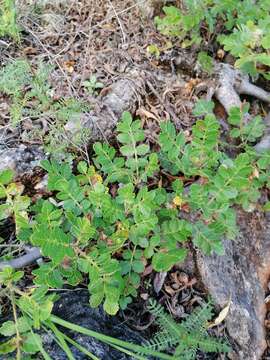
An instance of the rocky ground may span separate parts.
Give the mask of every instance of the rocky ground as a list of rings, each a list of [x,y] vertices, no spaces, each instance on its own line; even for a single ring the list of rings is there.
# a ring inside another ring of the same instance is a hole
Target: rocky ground
[[[195,102],[202,97],[214,97],[216,104],[215,112],[223,125],[229,107],[238,104],[245,99],[245,93],[252,104],[252,112],[256,113],[261,105],[267,113],[266,97],[267,83],[263,87],[250,87],[249,81],[230,67],[230,58],[219,59],[216,55],[215,73],[210,77],[196,66],[195,49],[185,50],[175,47],[167,50],[167,39],[158,33],[152,21],[154,15],[160,11],[159,6],[151,7],[150,2],[137,0],[74,0],[40,1],[43,10],[34,12],[30,1],[20,0],[20,23],[23,29],[23,39],[19,45],[6,41],[0,41],[0,63],[4,66],[10,59],[20,57],[27,58],[35,68],[40,60],[55,66],[50,76],[55,98],[68,97],[82,99],[90,105],[90,110],[80,119],[71,119],[65,126],[65,136],[70,139],[78,131],[77,122],[80,121],[80,128],[92,130],[86,143],[99,139],[112,140],[115,126],[123,110],[128,110],[142,119],[149,143],[155,143],[158,125],[161,119],[172,119],[179,129],[189,130],[195,119],[191,112]],[[270,244],[269,217],[256,210],[247,215],[238,210],[240,232],[236,242],[224,241],[226,252],[225,256],[203,256],[194,249],[187,261],[167,274],[155,275],[150,271],[145,273],[139,299],[117,321],[125,321],[125,333],[128,326],[145,336],[151,329],[151,319],[146,317],[143,302],[149,295],[147,284],[154,284],[155,295],[178,320],[183,317],[210,295],[217,306],[217,312],[231,300],[230,311],[224,323],[215,329],[217,335],[227,337],[234,348],[228,358],[252,360],[270,359],[270,349],[268,343],[270,324],[269,304]],[[8,99],[0,96],[0,170],[11,165],[34,197],[42,195],[44,175],[37,166],[39,160],[47,156],[42,136],[47,134],[50,125],[48,118],[34,120],[27,118],[15,127],[9,125]],[[104,86],[97,94],[89,94],[83,84],[93,73]],[[153,43],[163,50],[158,59],[147,51],[147,47]],[[105,331],[109,321],[100,314],[98,330]],[[65,294],[62,300],[65,314],[67,298]],[[198,359],[207,359],[206,355],[200,354]],[[221,355],[215,355],[215,359],[226,359]],[[265,146],[266,138],[257,146]],[[61,305],[55,309],[61,315]],[[68,304],[69,311],[74,304]],[[110,359],[106,355],[101,359]],[[106,325],[100,326],[101,320]],[[86,150],[82,147],[81,154]],[[219,49],[213,49],[214,54]],[[72,296],[78,296],[76,291]],[[140,316],[135,316],[140,311]]]

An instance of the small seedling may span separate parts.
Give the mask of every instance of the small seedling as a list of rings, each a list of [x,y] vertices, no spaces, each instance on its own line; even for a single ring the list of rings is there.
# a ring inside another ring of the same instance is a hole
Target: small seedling
[[[84,81],[83,84],[88,93],[92,95],[97,95],[98,93],[97,89],[101,89],[105,86],[104,85],[103,83],[98,81],[95,75],[92,75],[89,80]]]

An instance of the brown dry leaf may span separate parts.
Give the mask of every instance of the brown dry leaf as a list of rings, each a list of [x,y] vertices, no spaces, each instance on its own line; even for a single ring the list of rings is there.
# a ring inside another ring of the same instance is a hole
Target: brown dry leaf
[[[190,95],[192,92],[195,86],[199,84],[201,81],[201,80],[197,78],[197,79],[192,78],[192,79],[187,82],[184,87],[185,89],[185,95]]]
[[[227,316],[228,315],[231,303],[231,295],[230,297],[227,304],[226,305],[221,311],[217,317],[214,321],[209,323],[208,328],[209,329],[216,326],[220,324],[224,321]]]
[[[115,31],[115,25],[114,27],[112,23],[107,23],[102,25],[102,29],[106,30]]]
[[[71,259],[69,257],[65,256],[61,264],[64,269],[69,269],[71,264]]]
[[[252,174],[249,176],[249,179],[252,180],[255,178],[259,178],[259,172],[257,168],[255,167]]]
[[[193,139],[192,135],[189,130],[185,130],[184,132],[185,138],[187,142],[191,142]]]
[[[150,295],[146,293],[142,293],[141,295],[140,293],[140,297],[144,300],[146,300],[144,301],[148,300],[149,296]]]
[[[187,274],[185,272],[181,271],[178,275],[178,279],[181,284],[185,285],[189,284],[189,278]]]
[[[170,286],[165,284],[164,287],[165,291],[170,295],[172,296],[177,292]]]
[[[148,265],[150,266],[146,266],[144,271],[142,275],[142,277],[144,277],[150,275],[152,273],[153,269],[152,265]]]
[[[225,109],[220,103],[216,103],[215,106],[214,110],[214,114],[215,114],[217,118],[221,119],[225,119],[227,118],[227,114]]]
[[[190,207],[188,203],[186,203],[181,206],[181,210],[187,213],[191,212],[190,211]]]
[[[172,272],[170,275],[170,277],[174,284],[176,284],[179,288],[181,284],[179,280],[179,273],[181,272],[177,271],[176,272]]]
[[[72,72],[73,74],[75,63],[75,61],[73,60],[68,60],[70,61],[65,61],[64,63],[64,67],[67,72],[71,74]]]
[[[143,107],[141,107],[136,111],[136,115],[141,116],[139,117],[144,117],[153,119],[157,121],[158,121],[158,119],[155,115],[148,111]]]
[[[25,47],[23,50],[23,53],[26,55],[36,55],[38,51],[38,49],[30,46],[29,47]]]
[[[205,177],[200,177],[199,182],[199,184],[204,185],[208,183],[210,181]]]
[[[225,54],[224,50],[220,48],[221,49],[218,49],[217,53],[217,57],[222,60],[224,58]]]

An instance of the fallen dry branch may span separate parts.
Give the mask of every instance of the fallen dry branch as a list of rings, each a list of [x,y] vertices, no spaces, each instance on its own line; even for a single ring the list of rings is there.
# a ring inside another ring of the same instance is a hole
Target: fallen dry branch
[[[224,107],[228,114],[232,106],[233,107],[241,107],[241,100],[239,95],[243,94],[253,96],[258,99],[265,102],[270,104],[270,93],[267,92],[259,87],[256,86],[250,82],[248,75],[245,75],[238,70],[234,69],[231,65],[222,63],[217,63],[215,67],[216,84],[214,94],[215,96]]]

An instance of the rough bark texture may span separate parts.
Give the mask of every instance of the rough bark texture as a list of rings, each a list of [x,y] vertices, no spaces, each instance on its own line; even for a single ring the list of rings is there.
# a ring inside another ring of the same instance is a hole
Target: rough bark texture
[[[270,219],[263,218],[261,214],[239,214],[240,230],[239,235],[235,241],[224,241],[225,253],[224,257],[215,255],[209,256],[197,254],[197,262],[198,268],[202,281],[212,297],[215,303],[220,307],[224,307],[231,296],[231,305],[229,314],[226,320],[227,329],[230,336],[235,341],[235,354],[232,359],[239,360],[258,360],[262,355],[266,347],[264,321],[266,313],[266,306],[264,302],[265,291],[270,273]]]

